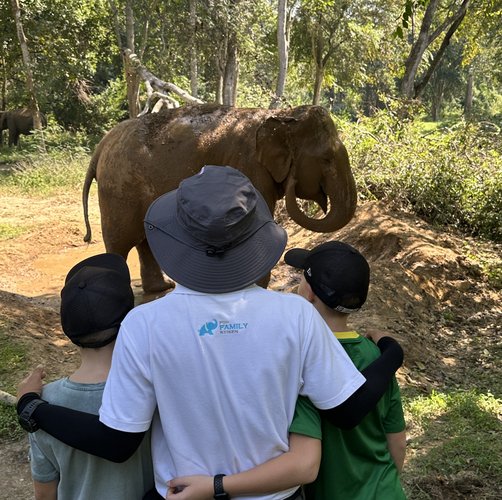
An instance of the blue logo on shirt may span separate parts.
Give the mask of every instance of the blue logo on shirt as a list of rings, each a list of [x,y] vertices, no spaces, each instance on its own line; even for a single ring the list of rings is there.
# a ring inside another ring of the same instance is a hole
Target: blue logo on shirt
[[[213,320],[213,321],[205,323],[199,330],[199,334],[200,336],[204,336],[206,334],[213,335],[214,333],[214,329],[218,326],[218,322],[217,320]]]
[[[236,322],[222,321],[218,322],[215,318],[213,321],[207,322],[202,325],[198,330],[199,336],[203,336],[207,334],[211,336],[215,334],[232,334],[241,333],[248,328],[248,322]],[[217,332],[215,330],[218,328]]]

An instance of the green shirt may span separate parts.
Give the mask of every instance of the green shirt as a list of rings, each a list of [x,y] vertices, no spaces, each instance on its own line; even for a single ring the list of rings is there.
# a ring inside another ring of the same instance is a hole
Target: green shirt
[[[395,376],[390,386],[373,411],[368,414],[355,429],[341,430],[320,417],[316,409],[307,398],[299,398],[293,421],[290,427],[290,432],[306,435],[316,438],[322,437],[322,456],[319,474],[315,482],[305,487],[307,500],[400,500],[406,498],[400,483],[398,472],[387,446],[386,434],[404,431],[405,425],[399,389]],[[372,341],[353,332],[343,332],[337,336],[357,368],[361,371],[380,355],[380,351]]]

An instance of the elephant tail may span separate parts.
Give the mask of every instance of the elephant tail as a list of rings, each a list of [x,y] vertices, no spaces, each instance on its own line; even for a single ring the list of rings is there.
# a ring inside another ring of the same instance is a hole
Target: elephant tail
[[[95,153],[92,157],[87,171],[84,183],[82,195],[83,210],[84,214],[84,218],[86,229],[86,234],[83,241],[89,243],[91,240],[92,234],[91,227],[89,222],[88,207],[88,200],[90,188],[93,181],[96,177],[96,169],[98,161],[99,155]]]

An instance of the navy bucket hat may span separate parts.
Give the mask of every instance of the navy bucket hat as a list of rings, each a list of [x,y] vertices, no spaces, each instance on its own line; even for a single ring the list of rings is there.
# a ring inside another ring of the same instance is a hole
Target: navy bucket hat
[[[150,205],[145,217],[145,230],[148,242],[155,258],[164,272],[177,283],[197,291],[209,293],[225,293],[241,289],[254,283],[267,274],[279,260],[286,246],[287,236],[286,231],[275,222],[265,201],[246,176],[232,167],[207,165],[197,174],[182,181],[177,189],[161,196]]]

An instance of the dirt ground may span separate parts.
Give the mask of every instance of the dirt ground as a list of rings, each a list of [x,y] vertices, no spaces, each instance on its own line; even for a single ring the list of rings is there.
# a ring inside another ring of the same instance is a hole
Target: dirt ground
[[[279,211],[276,216],[287,229],[289,236],[288,247],[298,246],[311,247],[330,238],[337,238],[354,245],[366,255],[372,268],[372,279],[369,298],[364,310],[353,317],[353,326],[362,331],[370,327],[385,328],[402,343],[406,354],[405,364],[398,374],[401,384],[415,387],[421,391],[444,387],[473,388],[479,371],[496,368],[494,352],[500,353],[501,303],[502,293],[489,285],[480,268],[478,256],[493,259],[501,255],[501,248],[435,229],[407,213],[390,210],[380,203],[368,202],[359,206],[356,215],[349,225],[334,235],[312,233],[295,225]],[[45,364],[49,381],[69,372],[77,363],[76,351],[63,337],[59,323],[59,292],[68,269],[80,260],[104,250],[100,232],[96,192],[92,191],[90,202],[90,216],[94,241],[88,245],[83,242],[84,227],[79,192],[44,198],[1,196],[0,219],[3,224],[19,227],[21,234],[0,242],[0,316],[7,320],[8,335],[27,346],[31,365]],[[0,442],[0,499],[32,499],[26,439]],[[292,292],[298,281],[298,274],[280,262],[273,273],[270,288]],[[137,302],[145,301],[140,286],[138,261],[134,251],[129,260]],[[440,486],[437,498],[465,498],[452,483]],[[477,384],[479,390],[489,390],[499,398],[502,394],[501,386],[481,387]]]

